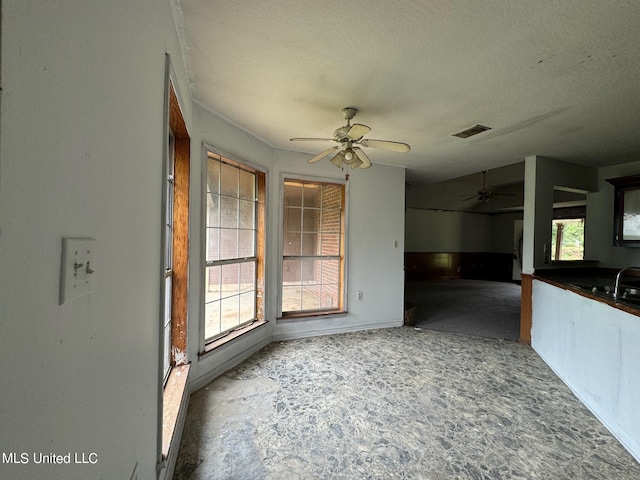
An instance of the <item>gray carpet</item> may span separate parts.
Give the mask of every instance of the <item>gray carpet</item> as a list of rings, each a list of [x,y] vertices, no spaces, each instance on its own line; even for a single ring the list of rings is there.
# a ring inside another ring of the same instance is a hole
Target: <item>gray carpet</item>
[[[477,280],[445,280],[437,281],[407,282],[405,286],[405,300],[414,306],[415,324],[417,328],[436,330],[485,337],[518,341],[519,335],[521,286],[514,283]]]

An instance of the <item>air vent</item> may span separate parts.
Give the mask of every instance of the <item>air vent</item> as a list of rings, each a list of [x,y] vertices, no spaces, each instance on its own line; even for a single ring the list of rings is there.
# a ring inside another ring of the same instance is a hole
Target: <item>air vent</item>
[[[467,138],[478,134],[491,129],[491,127],[480,125],[476,125],[451,135],[460,138]]]

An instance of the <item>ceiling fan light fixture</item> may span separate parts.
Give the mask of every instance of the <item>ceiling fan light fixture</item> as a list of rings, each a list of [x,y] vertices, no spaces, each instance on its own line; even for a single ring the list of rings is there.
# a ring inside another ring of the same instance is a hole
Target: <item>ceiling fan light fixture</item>
[[[344,156],[343,152],[340,152],[332,158],[330,160],[331,164],[332,163],[339,168],[342,168],[343,160]]]
[[[348,165],[350,165],[355,161],[357,157],[356,157],[354,152],[351,148],[347,148],[343,153],[343,161]]]

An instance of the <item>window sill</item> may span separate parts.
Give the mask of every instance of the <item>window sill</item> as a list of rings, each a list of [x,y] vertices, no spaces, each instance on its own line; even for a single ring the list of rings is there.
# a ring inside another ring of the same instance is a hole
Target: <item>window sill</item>
[[[198,354],[199,358],[202,358],[216,349],[228,343],[245,334],[250,332],[259,327],[268,323],[268,321],[264,320],[258,320],[240,329],[231,332],[227,335],[211,342],[205,346],[204,350]]]
[[[188,398],[187,391],[187,382],[190,365],[173,366],[163,392],[163,419],[162,442],[162,458],[167,459],[171,445],[174,438],[179,416],[182,408],[186,407]]]
[[[278,321],[300,320],[307,319],[313,319],[326,318],[346,316],[349,312],[345,310],[333,310],[331,311],[322,312],[314,311],[316,312],[296,313],[292,313],[288,314],[278,317]]]

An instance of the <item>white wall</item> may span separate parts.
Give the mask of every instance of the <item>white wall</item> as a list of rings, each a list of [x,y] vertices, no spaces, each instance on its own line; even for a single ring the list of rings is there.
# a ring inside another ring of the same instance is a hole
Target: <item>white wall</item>
[[[405,215],[405,227],[406,251],[411,252],[487,252],[491,251],[491,215],[462,212],[456,212],[407,208]]]
[[[173,55],[179,90],[188,96],[169,2],[152,0],[95,2],[80,0],[45,2],[38,0],[4,0],[2,6],[2,82],[0,212],[0,365],[2,390],[0,404],[0,452],[53,453],[97,453],[96,465],[0,465],[0,477],[13,479],[47,479],[130,478],[135,467],[139,479],[155,478],[158,430],[159,356],[159,293],[165,51]],[[58,306],[61,242],[64,236],[93,237],[97,242],[93,293],[74,302]],[[185,118],[190,123],[190,105],[186,105]]]
[[[640,322],[638,317],[593,300],[587,299],[573,292],[555,287],[535,279],[533,284],[531,345],[540,356],[571,389],[576,395],[640,462],[640,418],[637,401],[640,396],[640,382],[638,371],[640,360]]]
[[[513,222],[517,219],[522,219],[522,212],[504,213],[490,215],[477,213],[407,208],[405,212],[405,246],[407,252],[480,252],[511,253],[513,249]]]
[[[560,186],[585,191],[597,191],[597,172],[594,168],[534,155],[525,158],[525,183],[524,212],[523,273],[533,273],[535,268],[547,268],[551,266],[550,259],[553,211],[553,201],[554,187]]]
[[[598,171],[598,191],[587,194],[587,217],[585,237],[585,257],[600,260],[600,266],[618,268],[630,266],[640,266],[640,248],[634,248],[618,246],[613,246],[614,186],[608,183],[606,179],[640,174],[640,162],[636,162],[601,168]]]
[[[513,253],[514,243],[514,222],[517,220],[522,220],[523,215],[522,212],[515,212],[511,213],[507,213],[495,214],[491,216],[491,241],[490,252],[509,253]]]

